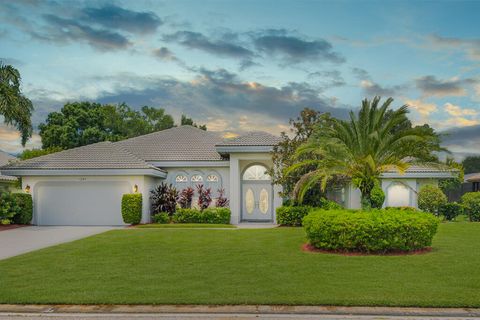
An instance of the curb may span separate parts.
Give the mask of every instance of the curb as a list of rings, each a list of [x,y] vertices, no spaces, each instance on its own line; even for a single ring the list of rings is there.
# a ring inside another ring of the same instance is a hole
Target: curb
[[[193,313],[200,314],[204,313],[211,314],[297,314],[322,315],[355,315],[374,316],[378,315],[389,316],[428,316],[451,317],[480,317],[480,308],[428,308],[406,307],[354,307],[332,306],[297,306],[275,305],[54,305],[56,304],[34,305],[0,304],[0,313],[43,313],[47,314],[56,313],[94,313],[99,314],[106,313],[110,314],[121,313],[132,313],[139,314],[146,313],[153,314],[157,313],[161,314],[166,313],[171,314],[180,313],[184,314]]]

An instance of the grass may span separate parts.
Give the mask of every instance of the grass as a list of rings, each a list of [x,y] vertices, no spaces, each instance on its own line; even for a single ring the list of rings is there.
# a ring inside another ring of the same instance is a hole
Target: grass
[[[170,224],[165,224],[151,223],[153,224],[148,224],[138,225],[134,227],[137,228],[147,229],[156,228],[167,228],[194,229],[215,228],[236,228],[236,226],[228,224],[198,224],[192,223]]]
[[[303,229],[297,228],[219,230],[145,229],[115,230],[81,240],[37,251],[0,262],[0,303],[147,304],[294,304],[466,307],[480,307],[480,223],[442,223],[435,238],[432,252],[422,255],[396,256],[348,256],[301,252],[300,247],[305,241]]]

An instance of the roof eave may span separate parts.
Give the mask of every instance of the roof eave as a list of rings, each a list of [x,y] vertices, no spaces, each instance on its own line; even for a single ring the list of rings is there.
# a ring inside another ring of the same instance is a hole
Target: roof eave
[[[244,146],[236,145],[238,146],[230,145],[231,146],[223,145],[217,145],[216,148],[217,152],[221,154],[238,153],[262,152],[272,152],[273,150],[273,146]]]
[[[2,174],[7,174],[11,176],[83,176],[87,175],[104,176],[132,176],[137,175],[150,176],[162,178],[166,178],[167,174],[165,171],[157,168],[129,168],[105,169],[94,168],[86,169],[29,169],[14,168],[10,169],[1,169]]]

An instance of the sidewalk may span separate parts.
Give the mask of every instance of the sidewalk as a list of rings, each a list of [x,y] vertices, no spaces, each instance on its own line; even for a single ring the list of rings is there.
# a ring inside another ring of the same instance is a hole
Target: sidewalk
[[[10,319],[19,316],[31,318],[39,317],[72,318],[78,319],[89,318],[97,318],[106,319],[119,316],[140,319],[150,319],[156,317],[171,319],[211,318],[220,319],[227,319],[238,318],[247,319],[257,317],[268,319],[280,318],[285,319],[296,317],[304,319],[312,318],[323,319],[397,319],[401,318],[418,319],[465,319],[480,318],[480,309],[458,308],[422,308],[400,307],[348,307],[326,306],[280,306],[258,305],[218,306],[196,305],[8,305],[0,305],[0,319]]]

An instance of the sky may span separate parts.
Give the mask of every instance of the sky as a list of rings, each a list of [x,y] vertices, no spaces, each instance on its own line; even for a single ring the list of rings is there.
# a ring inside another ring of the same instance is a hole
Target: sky
[[[178,120],[183,113],[212,130],[236,134],[251,130],[262,130],[277,134],[288,129],[288,119],[297,116],[303,108],[308,107],[343,118],[352,110],[358,109],[362,99],[377,95],[395,98],[393,107],[409,104],[411,121],[415,124],[427,123],[443,134],[443,144],[458,157],[480,152],[480,18],[480,1],[284,1],[280,0],[198,1],[173,0],[169,1],[78,1],[0,0],[0,60],[17,68],[21,72],[23,93],[35,104],[33,122],[35,127],[44,122],[48,113],[59,110],[66,102],[83,100],[105,103],[126,103],[137,109],[144,105],[164,108]],[[0,149],[13,153],[21,151],[19,133],[0,123]],[[41,138],[35,133],[26,148],[41,147]]]

